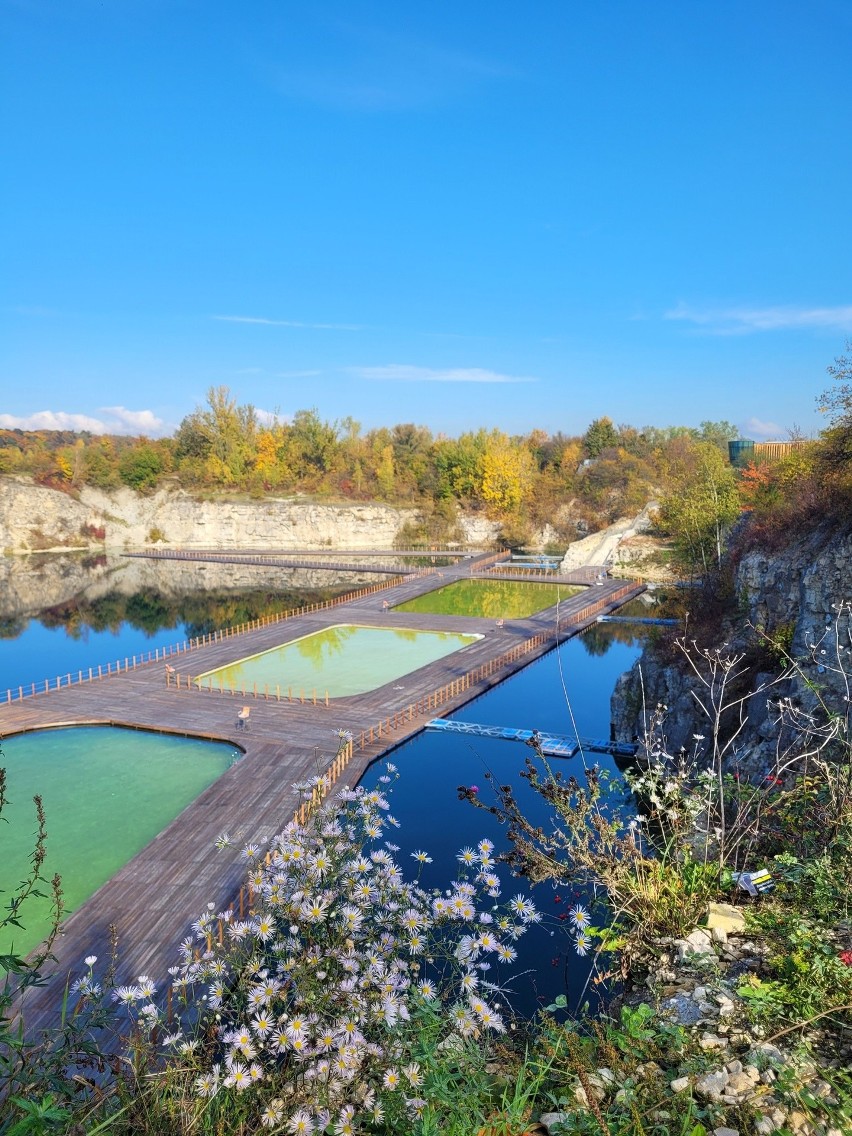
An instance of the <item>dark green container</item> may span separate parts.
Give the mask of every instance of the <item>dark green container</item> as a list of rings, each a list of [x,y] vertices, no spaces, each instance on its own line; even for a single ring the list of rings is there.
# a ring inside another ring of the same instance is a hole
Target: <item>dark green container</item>
[[[745,466],[754,459],[754,448],[755,444],[753,440],[733,440],[728,443],[730,463],[737,468],[741,468]]]

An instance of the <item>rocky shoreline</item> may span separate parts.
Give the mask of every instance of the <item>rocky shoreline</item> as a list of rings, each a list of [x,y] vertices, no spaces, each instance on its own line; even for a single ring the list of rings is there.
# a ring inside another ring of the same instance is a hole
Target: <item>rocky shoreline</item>
[[[747,1131],[762,1136],[782,1131],[798,1136],[847,1136],[829,1117],[838,1100],[824,1072],[852,1067],[852,1042],[819,1065],[813,1057],[804,1057],[777,1037],[767,1039],[763,1027],[749,1020],[742,991],[750,976],[765,976],[770,948],[748,924],[743,909],[730,904],[711,904],[705,920],[682,939],[661,939],[636,965],[643,977],[633,979],[610,1011],[616,1014],[620,1007],[649,1007],[648,1028],[681,1027],[683,1062],[665,1067],[655,1060],[636,1063],[633,1080],[658,1083],[658,1090],[670,1095],[672,1109],[692,1098],[715,1117],[712,1136],[743,1136],[739,1115],[752,1114]],[[611,1069],[601,1066],[575,1082],[575,1108],[542,1115],[541,1122],[552,1136],[570,1132],[574,1113],[590,1110],[589,1089],[598,1108],[624,1101],[632,1087],[617,1080]],[[803,1092],[810,1103],[807,1112],[797,1103]],[[818,1041],[818,1030],[811,1030],[810,1041]],[[802,1029],[789,1036],[800,1040]]]

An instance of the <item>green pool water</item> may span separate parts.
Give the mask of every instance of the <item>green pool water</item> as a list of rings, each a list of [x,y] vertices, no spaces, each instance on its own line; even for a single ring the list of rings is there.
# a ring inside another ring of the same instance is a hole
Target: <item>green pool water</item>
[[[44,873],[49,880],[56,873],[60,874],[67,915],[75,910],[172,821],[191,802],[241,755],[230,745],[116,727],[73,727],[32,732],[3,739],[0,765],[6,769],[6,802],[2,815],[9,823],[0,822],[0,916],[6,914],[10,900],[27,871],[37,825],[33,795],[41,795],[46,815],[48,838]],[[34,897],[19,912],[23,928],[0,927],[0,952],[27,953],[41,942],[50,927],[48,900]]]
[[[494,619],[512,619],[525,618],[587,589],[579,587],[541,583],[473,579],[458,581],[395,607],[393,611],[480,617]]]
[[[270,696],[318,698],[347,696],[375,689],[473,643],[480,635],[413,630],[402,628],[377,628],[354,625],[337,625],[197,676],[199,686],[253,692],[256,686],[258,693],[268,692]]]

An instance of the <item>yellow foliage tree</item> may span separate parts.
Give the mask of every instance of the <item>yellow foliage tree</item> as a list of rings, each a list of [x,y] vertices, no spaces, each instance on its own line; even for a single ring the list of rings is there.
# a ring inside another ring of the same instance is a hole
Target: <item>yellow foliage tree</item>
[[[287,472],[285,463],[281,460],[280,455],[283,440],[279,429],[273,428],[263,428],[258,430],[256,438],[256,452],[254,458],[254,467],[256,472],[265,483],[272,485],[279,485],[286,477]]]
[[[529,493],[533,481],[535,469],[534,459],[528,448],[515,442],[502,432],[495,430],[488,435],[481,461],[482,478],[481,487],[481,496],[486,505],[501,513],[509,512],[518,508]]]

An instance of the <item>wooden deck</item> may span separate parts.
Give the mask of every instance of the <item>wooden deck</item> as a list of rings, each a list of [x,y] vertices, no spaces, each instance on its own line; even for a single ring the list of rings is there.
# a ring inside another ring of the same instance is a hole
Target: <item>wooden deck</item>
[[[375,690],[318,704],[207,692],[166,678],[163,661],[0,705],[0,735],[53,726],[104,723],[170,731],[232,742],[245,750],[245,756],[198,797],[173,822],[67,920],[55,947],[57,967],[48,985],[28,992],[25,1013],[28,1029],[54,1022],[68,972],[82,973],[82,958],[91,953],[107,959],[110,923],[116,926],[119,938],[119,982],[126,982],[145,972],[164,984],[167,967],[175,962],[176,947],[209,902],[219,911],[231,903],[243,881],[244,865],[234,851],[216,852],[213,841],[225,830],[262,845],[284,826],[301,802],[292,785],[328,768],[339,746],[338,730],[353,732],[355,753],[339,784],[355,784],[371,760],[422,729],[430,718],[451,712],[552,648],[556,640],[556,607],[499,627],[491,620],[384,611],[383,602],[398,603],[477,572],[477,560],[467,560],[433,575],[414,577],[372,595],[227,638],[170,661],[195,675],[339,622],[429,630],[471,631],[483,636],[469,646]],[[558,637],[564,639],[644,590],[642,585],[609,580],[560,604]],[[251,704],[249,730],[238,728],[237,713],[243,704]]]

